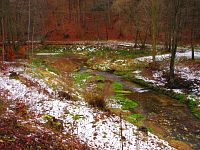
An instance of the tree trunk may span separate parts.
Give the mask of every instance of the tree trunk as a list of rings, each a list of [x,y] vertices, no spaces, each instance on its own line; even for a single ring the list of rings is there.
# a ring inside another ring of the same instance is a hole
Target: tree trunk
[[[30,6],[31,0],[29,0],[28,5],[28,37],[27,38],[28,42],[27,40],[28,44],[28,54],[29,52],[29,48],[30,44],[29,46],[30,36],[30,31],[31,17]]]
[[[152,7],[151,9],[152,13],[151,11],[152,19],[151,17],[152,21],[152,42],[153,42],[152,46],[152,50],[153,62],[155,62],[157,50],[156,48],[157,46],[157,29],[158,31],[157,26],[157,6],[158,8],[157,4],[157,0],[153,0],[152,3]]]
[[[195,30],[194,32],[195,24],[195,9],[194,11],[195,4],[195,0],[193,3],[192,14],[192,18],[191,31],[191,44],[192,56],[192,60],[196,59],[195,58],[194,53],[194,38]]]
[[[2,28],[2,61],[4,64],[5,56],[5,48],[4,41],[5,43],[4,30],[4,21],[3,16],[1,20]]]
[[[136,33],[135,41],[134,48],[137,48],[138,46],[138,42],[139,30],[137,28]]]
[[[32,56],[33,54],[34,42],[34,34],[35,30],[33,25],[32,32]]]
[[[175,65],[176,51],[177,48],[175,47],[173,47],[172,50],[170,64],[170,70],[169,79],[169,83],[171,86],[172,88],[174,84],[175,74]]]

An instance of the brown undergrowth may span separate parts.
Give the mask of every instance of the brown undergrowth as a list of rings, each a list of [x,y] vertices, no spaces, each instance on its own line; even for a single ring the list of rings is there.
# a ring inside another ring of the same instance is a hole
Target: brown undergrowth
[[[98,87],[98,85],[95,87],[89,90],[90,89],[85,89],[84,96],[85,100],[87,100],[88,104],[94,107],[96,107],[102,110],[106,110],[107,109],[107,105],[106,100],[109,96],[113,94],[111,83],[111,81],[107,80],[103,81],[101,82],[103,82],[103,86],[102,87]]]
[[[73,149],[81,150],[85,150],[89,149],[89,148],[86,143],[81,142],[75,137],[69,134],[62,134],[62,132],[55,132],[53,129],[49,128],[45,128],[45,124],[42,124],[34,120],[34,114],[29,112],[27,107],[23,102],[19,101],[13,106],[11,107],[11,102],[8,102],[5,98],[1,97],[0,98],[0,133],[0,149],[5,150],[23,149],[38,150],[42,149],[43,150],[75,150]]]

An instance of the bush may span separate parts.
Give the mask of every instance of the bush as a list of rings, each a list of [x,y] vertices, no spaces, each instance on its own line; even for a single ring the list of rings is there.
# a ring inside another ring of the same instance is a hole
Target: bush
[[[88,92],[86,93],[85,94],[85,98],[89,105],[94,106],[92,107],[96,107],[102,110],[105,110],[106,108],[106,102],[103,94],[100,92],[100,94],[98,93]]]

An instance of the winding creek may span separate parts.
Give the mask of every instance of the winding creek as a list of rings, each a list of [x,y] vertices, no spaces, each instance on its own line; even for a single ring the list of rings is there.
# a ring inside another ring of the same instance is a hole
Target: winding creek
[[[128,97],[131,99],[133,99],[139,103],[139,107],[131,111],[134,113],[138,113],[142,114],[146,116],[144,122],[145,125],[153,129],[154,133],[163,138],[169,141],[173,140],[182,141],[191,145],[192,145],[193,149],[198,150],[200,147],[200,121],[193,116],[187,106],[168,96],[162,95],[155,92],[156,91],[149,90],[131,82],[127,81],[121,77],[108,72],[101,72],[93,70],[91,74],[99,75],[103,76],[109,80],[118,82],[122,83],[125,89],[132,91],[132,93]],[[85,67],[83,70],[87,70]],[[185,149],[189,149],[186,146]]]
[[[103,72],[95,70],[91,70],[83,65],[80,69],[81,72],[89,72],[94,75],[100,75],[106,78],[107,80],[120,82],[126,90],[130,90],[132,93],[128,95],[128,98],[136,101],[139,105],[138,107],[132,110],[131,109],[132,113],[141,114],[145,116],[143,121],[144,125],[152,129],[154,134],[161,138],[166,140],[174,144],[175,141],[177,145],[183,145],[179,149],[189,150],[189,149],[200,150],[200,121],[192,115],[190,111],[187,106],[172,98],[168,96],[163,95],[134,83],[126,80],[122,77],[109,72]],[[73,58],[69,58],[74,62]],[[84,64],[86,63],[82,63],[82,65]]]

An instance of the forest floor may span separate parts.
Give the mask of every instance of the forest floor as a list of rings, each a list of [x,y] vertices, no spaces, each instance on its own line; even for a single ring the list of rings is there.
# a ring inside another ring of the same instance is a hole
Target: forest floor
[[[189,51],[185,50],[179,50],[176,68],[178,76],[177,82],[186,83],[187,86],[179,85],[174,89],[169,91],[179,98],[180,102],[150,87],[157,87],[162,88],[168,91],[167,79],[168,63],[169,55],[163,50],[158,57],[157,66],[153,65],[150,60],[150,50],[143,50],[133,49],[129,46],[124,48],[124,44],[115,48],[112,46],[102,45],[93,45],[51,46],[43,46],[34,50],[35,54],[28,60],[18,60],[14,62],[6,62],[1,68],[0,78],[1,102],[0,104],[1,120],[6,120],[0,124],[0,148],[5,149],[8,145],[12,148],[29,148],[44,149],[49,146],[52,149],[87,149],[91,148],[96,149],[182,149],[199,149],[200,146],[198,142],[200,139],[199,104],[200,83],[198,66],[199,66],[200,51],[196,51],[196,60],[192,61],[188,59],[189,55]],[[138,84],[132,83],[136,80]],[[187,106],[188,103],[193,106]],[[143,85],[147,82],[147,86]]]

